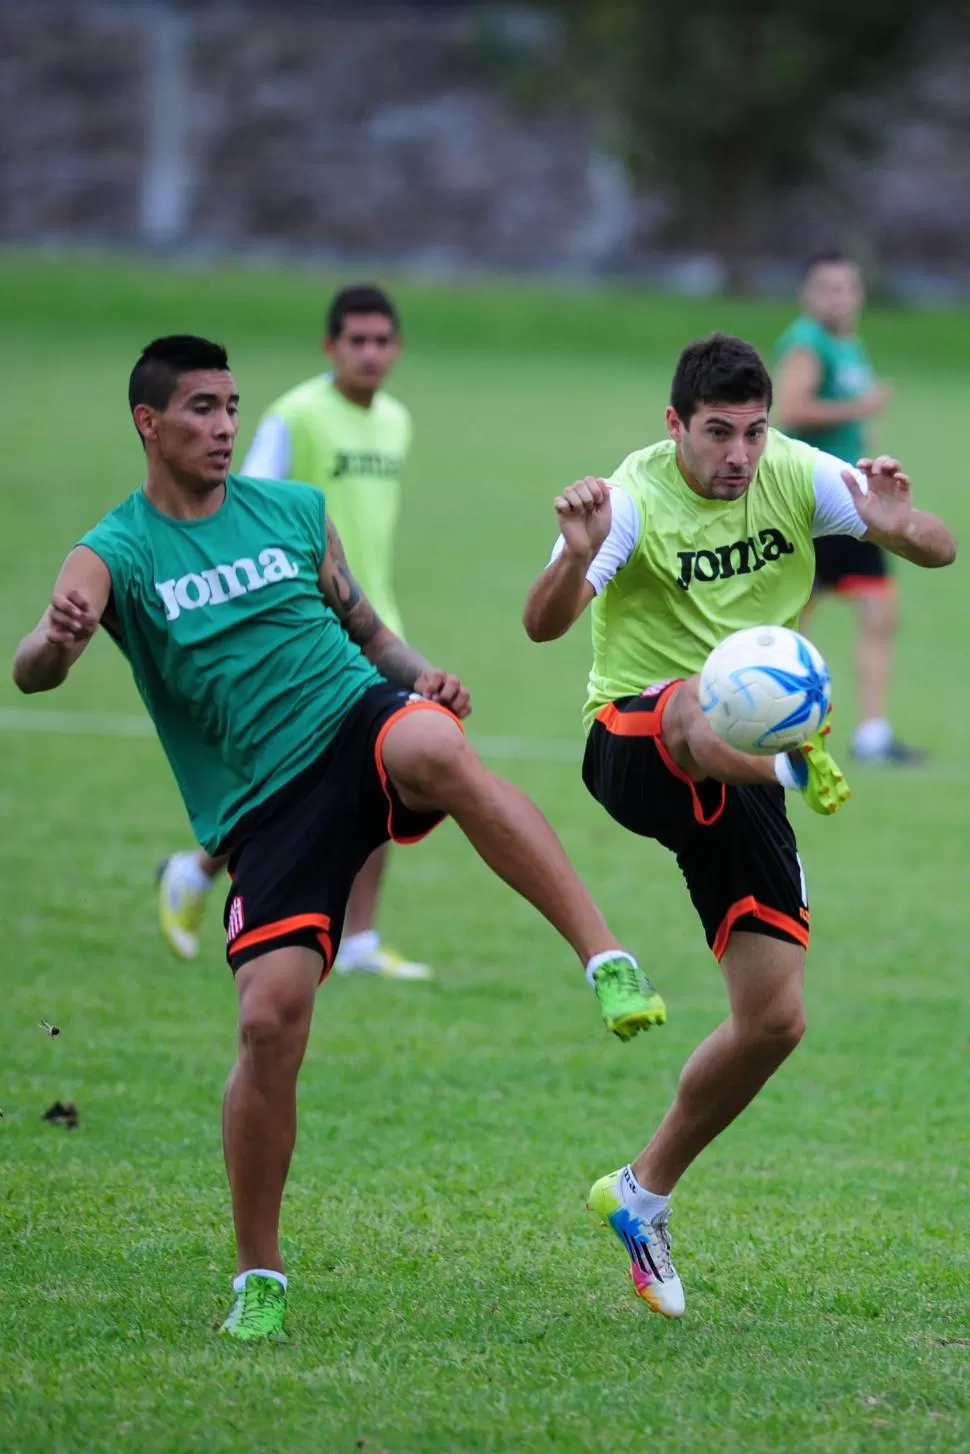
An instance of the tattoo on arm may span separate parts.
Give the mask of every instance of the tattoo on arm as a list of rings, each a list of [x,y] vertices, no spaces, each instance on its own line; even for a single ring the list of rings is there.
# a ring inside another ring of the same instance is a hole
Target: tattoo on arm
[[[376,668],[390,683],[412,689],[422,672],[432,670],[430,663],[418,652],[397,637],[386,628],[382,628],[382,635],[374,640],[371,648],[365,648],[365,653]]]
[[[320,574],[320,583],[324,597],[353,641],[364,649],[369,641],[382,629],[382,623],[350,571],[339,536],[328,516],[326,523],[327,550]]]
[[[321,589],[325,599],[350,637],[386,679],[396,685],[412,688],[420,673],[431,669],[430,664],[415,650],[402,641],[384,625],[351,573],[338,533],[328,516],[326,523],[327,550],[320,575]]]

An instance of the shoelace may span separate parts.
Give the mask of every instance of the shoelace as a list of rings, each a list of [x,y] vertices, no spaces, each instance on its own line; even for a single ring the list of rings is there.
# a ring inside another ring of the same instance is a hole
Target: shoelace
[[[240,1323],[254,1322],[258,1324],[278,1300],[278,1295],[268,1279],[248,1278],[242,1290],[242,1306],[240,1314]]]
[[[626,958],[609,962],[601,967],[600,973],[608,976],[616,988],[632,994],[643,994],[645,988],[643,975],[640,969]]]
[[[657,1235],[651,1249],[658,1272],[662,1279],[667,1280],[672,1279],[676,1274],[673,1266],[671,1254],[671,1240],[668,1223],[668,1213],[664,1212],[654,1219],[651,1225]]]

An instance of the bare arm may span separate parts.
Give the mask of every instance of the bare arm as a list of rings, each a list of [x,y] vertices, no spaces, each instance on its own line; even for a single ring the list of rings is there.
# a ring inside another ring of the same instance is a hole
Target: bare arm
[[[759,757],[736,751],[718,738],[709,725],[701,708],[698,690],[699,677],[694,676],[687,679],[671,697],[664,711],[662,736],[664,744],[678,767],[695,782],[709,777],[727,784],[740,785],[778,782],[773,756]]]
[[[591,554],[573,554],[567,549],[542,572],[530,588],[523,613],[523,623],[528,636],[535,642],[554,640],[565,634],[584,611],[595,595],[594,587],[586,580],[586,573],[593,558]]]
[[[106,609],[111,591],[111,577],[107,566],[96,553],[84,546],[78,546],[68,556],[57,578],[50,602],[36,627],[18,644],[13,663],[13,680],[21,691],[27,694],[51,690],[61,685],[91,639]]]
[[[318,576],[322,594],[349,636],[382,675],[393,684],[413,690],[445,706],[463,719],[471,710],[469,694],[457,678],[434,667],[416,650],[405,643],[382,622],[350,571],[339,535],[328,516],[326,522],[327,550]]]
[[[844,471],[842,477],[867,528],[865,537],[890,552],[924,568],[938,568],[951,564],[955,560],[957,547],[953,534],[941,519],[934,514],[912,508],[910,479],[902,470],[898,461],[888,456],[881,456],[874,460],[859,460],[858,469],[867,476],[868,490],[863,492],[852,470]]]
[[[787,432],[813,430],[848,422],[859,422],[878,412],[889,403],[891,388],[885,383],[875,383],[866,392],[851,400],[822,400],[818,396],[822,373],[819,358],[810,347],[795,347],[785,354],[777,371],[775,408],[779,427]]]
[[[562,553],[536,579],[529,591],[523,614],[523,623],[528,636],[535,642],[554,640],[565,634],[597,594],[585,575],[610,531],[612,512],[609,489],[603,480],[595,477],[586,477],[561,493],[554,502],[557,520],[564,543]]]

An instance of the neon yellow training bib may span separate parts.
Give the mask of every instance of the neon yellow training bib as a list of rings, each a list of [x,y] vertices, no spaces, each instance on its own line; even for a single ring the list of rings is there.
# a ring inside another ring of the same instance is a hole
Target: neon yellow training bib
[[[269,407],[265,414],[282,418],[289,428],[291,440],[290,478],[309,482],[325,491],[330,515],[343,543],[350,569],[383,622],[401,636],[403,628],[393,591],[393,552],[400,500],[400,477],[411,441],[411,420],[406,407],[386,393],[377,392],[369,409],[350,403],[334,385],[328,374],[298,385]]]
[[[588,732],[597,711],[608,702],[643,691],[650,684],[698,673],[713,646],[736,630],[769,622],[795,628],[810,593],[814,574],[814,448],[769,429],[768,442],[748,492],[736,501],[707,500],[693,492],[679,471],[674,441],[666,440],[629,455],[608,482],[624,490],[635,502],[641,525],[632,556],[591,604],[593,660],[584,712],[584,729]]]

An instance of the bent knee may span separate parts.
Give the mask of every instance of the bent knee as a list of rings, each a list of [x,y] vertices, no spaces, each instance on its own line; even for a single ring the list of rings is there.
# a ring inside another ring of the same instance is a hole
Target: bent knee
[[[251,1054],[282,1053],[289,1047],[303,1047],[309,1025],[311,1007],[296,995],[277,995],[261,993],[245,997],[240,1006],[238,1028],[240,1045]]]
[[[396,764],[394,778],[396,786],[408,792],[419,794],[422,799],[444,806],[452,799],[456,791],[480,769],[479,760],[461,732],[444,723],[440,729],[430,732],[419,742],[413,743],[406,759]]]
[[[894,593],[890,590],[862,597],[860,611],[863,631],[866,638],[882,641],[892,637],[898,629],[898,604]]]
[[[763,1051],[783,1059],[797,1047],[806,1032],[806,1020],[804,1006],[798,1001],[771,1004],[760,1016],[745,1026],[746,1038],[755,1043]]]

